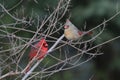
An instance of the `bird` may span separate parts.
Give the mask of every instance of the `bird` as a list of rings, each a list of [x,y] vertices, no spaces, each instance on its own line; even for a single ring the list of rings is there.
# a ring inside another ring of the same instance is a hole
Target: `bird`
[[[29,60],[31,60],[35,57],[37,57],[35,58],[39,60],[43,58],[44,58],[44,57],[46,54],[48,50],[48,45],[45,39],[43,37],[40,41],[32,46],[29,54]]]
[[[38,60],[44,59],[44,58],[47,53],[48,49],[48,45],[45,39],[43,38],[41,39],[40,40],[40,41],[36,43],[32,46],[31,45],[31,49],[29,53],[29,59],[30,63],[29,61],[27,68],[26,66],[25,73],[27,73],[28,72],[30,68],[33,63],[32,59],[33,61],[33,59]]]
[[[70,40],[74,41],[80,39],[80,36],[81,38],[83,34],[87,34],[90,35],[94,32],[90,31],[90,32],[85,31],[81,31],[73,24],[72,23],[69,19],[67,19],[65,24],[64,27],[64,34],[67,39]]]

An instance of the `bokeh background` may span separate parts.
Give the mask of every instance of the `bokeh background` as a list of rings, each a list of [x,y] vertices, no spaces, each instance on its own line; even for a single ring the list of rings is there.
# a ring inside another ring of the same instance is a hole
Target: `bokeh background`
[[[46,79],[49,80],[90,80],[120,80],[120,39],[116,39],[118,40],[113,41],[102,46],[100,51],[104,53],[105,54],[97,56],[90,61],[80,66],[70,70],[64,71],[59,72],[54,74],[48,78]],[[66,18],[70,17],[70,20],[80,29],[84,29],[82,28],[86,25],[87,26],[86,30],[88,30],[94,27],[95,27],[104,21],[108,19],[114,15],[119,11],[120,11],[120,0],[71,0],[71,2],[69,8],[67,12],[61,21],[63,24],[66,19]],[[29,17],[33,13],[35,13],[40,16],[45,16],[49,13],[46,10],[49,8],[51,12],[56,6],[59,0],[23,0],[18,6],[13,8],[14,5],[18,5],[16,4],[21,0],[0,0],[0,3],[4,5],[6,9],[10,10],[10,13],[17,13],[18,16],[22,18],[25,17]],[[107,23],[106,22],[106,27],[104,32],[101,34],[100,39],[96,40],[95,43],[100,43],[113,38],[117,36],[120,36],[120,14],[113,19]],[[1,16],[0,20],[0,24],[5,24],[9,23],[14,22],[8,15],[3,15],[1,7],[0,8],[0,16]],[[27,37],[31,37],[32,35],[33,34],[25,33],[19,33],[18,35],[26,36]],[[29,27],[30,30],[35,30],[34,27]],[[33,14],[32,16],[34,17],[37,15]],[[0,40],[3,41],[2,38]],[[2,45],[0,45],[0,46],[4,46]]]

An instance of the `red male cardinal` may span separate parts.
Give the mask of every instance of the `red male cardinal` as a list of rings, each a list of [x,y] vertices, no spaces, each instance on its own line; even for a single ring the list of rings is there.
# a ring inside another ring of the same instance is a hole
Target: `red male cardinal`
[[[92,35],[92,32],[88,32],[88,34],[87,32],[78,30],[77,26],[76,28],[75,25],[74,25],[70,22],[71,21],[67,19],[64,27],[64,33],[65,37],[69,40],[77,40],[82,36],[80,35],[86,34],[90,35],[91,33]]]
[[[35,60],[39,60],[43,58],[44,58],[44,57],[46,54],[48,50],[48,45],[45,39],[43,37],[38,43],[34,44],[31,48],[31,50],[29,54],[29,59],[30,61],[34,58]],[[28,72],[30,67],[32,64],[32,62],[30,62],[28,65],[26,69],[26,72]]]
[[[29,59],[31,60],[35,57],[37,57],[35,58],[39,60],[43,58],[44,58],[44,57],[46,54],[48,50],[48,45],[45,39],[43,37],[40,41],[33,46],[32,46],[31,50],[29,54]]]

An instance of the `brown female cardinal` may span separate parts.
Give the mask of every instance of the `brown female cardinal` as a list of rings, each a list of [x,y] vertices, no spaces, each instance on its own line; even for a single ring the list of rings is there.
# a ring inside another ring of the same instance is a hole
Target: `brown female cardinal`
[[[88,32],[78,30],[77,26],[76,28],[75,25],[70,22],[71,21],[67,19],[65,24],[64,27],[64,33],[65,37],[69,40],[77,40],[84,34],[86,34],[91,35],[92,33],[93,32],[89,32],[87,33]]]
[[[34,58],[36,60],[40,60],[44,58],[47,53],[48,49],[48,45],[45,39],[43,37],[41,40],[32,46],[29,54],[29,59],[30,61]],[[31,66],[33,62],[32,63],[31,61],[26,68],[25,72],[28,72],[30,67]]]

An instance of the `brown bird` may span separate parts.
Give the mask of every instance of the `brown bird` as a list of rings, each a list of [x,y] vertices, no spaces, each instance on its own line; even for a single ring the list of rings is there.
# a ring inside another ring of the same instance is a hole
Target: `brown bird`
[[[80,39],[80,37],[84,34],[86,34],[91,35],[92,33],[93,32],[80,31],[75,25],[71,23],[69,19],[67,19],[64,27],[64,33],[65,37],[69,40],[76,40]]]

